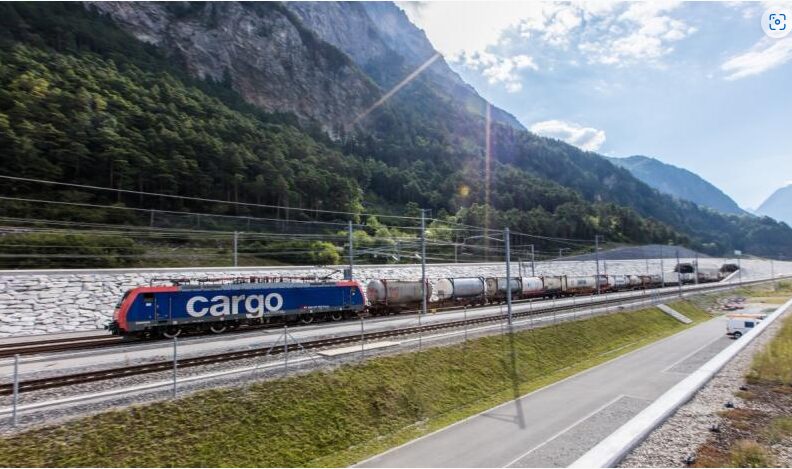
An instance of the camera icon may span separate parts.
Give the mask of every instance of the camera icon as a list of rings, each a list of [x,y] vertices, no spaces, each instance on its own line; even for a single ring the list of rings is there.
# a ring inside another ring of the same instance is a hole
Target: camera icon
[[[787,16],[783,13],[771,13],[769,16],[769,29],[772,31],[784,31],[787,26]]]
[[[786,8],[772,7],[767,9],[762,17],[762,28],[767,36],[778,39],[785,37],[792,31],[792,17]]]

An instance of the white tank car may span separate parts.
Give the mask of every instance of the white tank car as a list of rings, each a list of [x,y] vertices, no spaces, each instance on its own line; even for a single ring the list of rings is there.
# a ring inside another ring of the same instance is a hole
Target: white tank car
[[[636,275],[629,275],[628,278],[630,287],[634,288],[638,288],[642,286],[643,284],[643,280],[640,276]]]
[[[699,282],[715,282],[720,280],[720,272],[718,268],[706,267],[700,267],[698,271]]]
[[[551,293],[565,292],[567,288],[567,276],[546,276],[542,278],[544,286],[546,292]]]
[[[458,299],[480,297],[484,295],[486,291],[486,283],[484,277],[472,277],[468,278],[445,278],[439,279],[436,285],[436,290],[437,296],[440,301],[454,300]]]
[[[367,297],[371,305],[382,305],[384,304],[398,306],[422,302],[421,290],[421,281],[390,280],[382,279],[377,279],[369,282],[367,286]],[[431,298],[432,286],[427,281],[426,290],[427,298]]]
[[[596,291],[597,285],[596,287],[595,276],[575,276],[571,277],[567,277],[567,291],[571,293],[586,292],[586,293]]]
[[[624,289],[630,284],[626,276],[622,275],[609,275],[608,277],[607,284],[609,289],[617,290]]]
[[[540,296],[544,294],[545,290],[543,279],[539,277],[521,277],[521,293],[523,297],[527,297]]]
[[[506,298],[506,277],[488,277],[486,280],[487,298]],[[521,290],[520,279],[516,277],[512,277],[510,280],[510,284],[513,297],[520,293]]]
[[[662,281],[666,286],[671,285],[678,285],[680,281],[680,277],[677,272],[670,271],[672,272],[663,272],[662,277]]]

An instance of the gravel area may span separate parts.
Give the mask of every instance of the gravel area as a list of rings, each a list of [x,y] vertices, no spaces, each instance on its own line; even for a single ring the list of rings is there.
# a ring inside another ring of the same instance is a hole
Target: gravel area
[[[706,442],[711,434],[710,428],[714,425],[720,425],[723,420],[717,413],[725,409],[724,404],[731,401],[739,408],[744,402],[735,395],[745,382],[745,375],[749,370],[754,354],[769,342],[780,328],[782,319],[792,313],[792,308],[788,310],[747,346],[719,372],[686,404],[662,425],[652,432],[646,440],[636,448],[620,463],[619,467],[684,467],[686,457],[695,454],[700,445]]]

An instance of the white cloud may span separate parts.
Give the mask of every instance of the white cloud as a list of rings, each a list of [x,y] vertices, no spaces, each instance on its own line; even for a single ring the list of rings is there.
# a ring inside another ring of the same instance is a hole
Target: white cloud
[[[529,18],[541,14],[543,2],[417,2],[401,1],[397,4],[403,9],[412,22],[424,30],[434,47],[450,60],[462,54],[469,55],[486,51],[487,47],[498,44],[504,31],[517,25],[525,18]]]
[[[754,75],[760,74],[792,60],[792,36],[787,38],[774,40],[769,38],[764,38],[757,43],[751,50],[742,54],[732,57],[721,65],[720,69],[728,75],[724,78],[730,80],[734,80]]]
[[[533,124],[530,128],[531,131],[539,135],[559,139],[587,151],[595,151],[599,149],[606,140],[605,131],[589,127],[584,127],[576,123],[557,120],[549,120]]]
[[[589,54],[590,62],[622,66],[638,62],[657,63],[661,58],[674,50],[671,43],[679,41],[696,32],[696,28],[678,19],[673,18],[665,14],[674,10],[682,3],[679,2],[634,2],[623,12],[618,17],[619,22],[609,27],[609,34],[592,41],[583,42],[578,46],[582,52]]]
[[[520,71],[529,69],[535,71],[539,69],[533,58],[527,55],[518,55],[508,58],[502,58],[486,52],[481,52],[468,55],[463,55],[456,59],[469,68],[481,71],[482,75],[487,78],[489,84],[503,84],[507,91],[512,93],[521,91],[522,87]]]
[[[662,58],[674,51],[673,44],[693,34],[696,29],[680,19],[673,17],[673,11],[682,4],[677,1],[652,1],[630,2],[593,1],[553,2],[548,1],[496,2],[439,1],[435,2],[398,2],[412,21],[424,30],[434,47],[444,55],[448,61],[478,71],[492,84],[502,85],[508,92],[518,92],[522,87],[520,70],[552,70],[562,63],[577,65],[586,62],[620,67],[637,64],[663,66]],[[529,57],[527,62],[519,56]]]

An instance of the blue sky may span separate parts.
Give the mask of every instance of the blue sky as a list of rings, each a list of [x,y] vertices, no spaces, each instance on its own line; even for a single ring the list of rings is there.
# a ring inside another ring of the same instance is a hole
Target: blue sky
[[[515,115],[527,128],[609,156],[646,155],[694,171],[719,187],[743,207],[755,208],[777,188],[792,182],[792,35],[779,39],[766,38],[759,19],[769,4],[760,2],[435,2],[427,3],[399,3],[414,23],[421,27],[452,68],[489,100]]]

